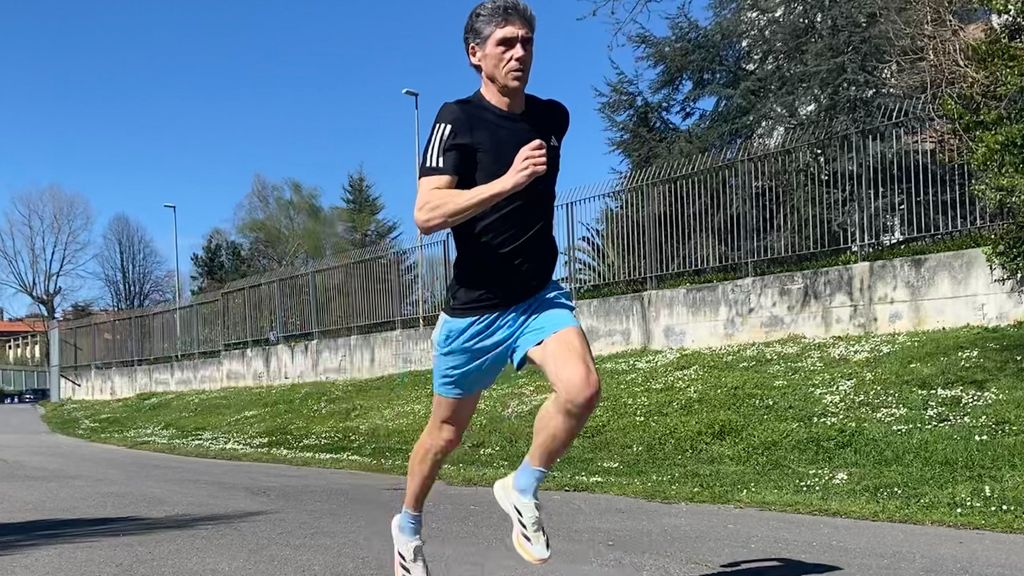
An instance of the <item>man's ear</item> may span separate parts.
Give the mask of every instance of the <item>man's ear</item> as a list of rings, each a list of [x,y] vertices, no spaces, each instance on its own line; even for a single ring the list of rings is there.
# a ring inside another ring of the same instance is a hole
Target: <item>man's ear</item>
[[[479,47],[475,44],[470,43],[468,50],[468,55],[470,63],[476,66],[481,67],[481,56]]]

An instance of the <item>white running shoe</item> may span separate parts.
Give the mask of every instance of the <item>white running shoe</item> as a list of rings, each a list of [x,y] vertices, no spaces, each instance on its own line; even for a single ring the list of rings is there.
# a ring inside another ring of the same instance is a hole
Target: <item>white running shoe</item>
[[[423,549],[423,540],[419,537],[411,539],[401,534],[399,530],[400,515],[395,515],[391,524],[391,528],[394,546],[394,556],[395,576],[430,576]]]
[[[542,523],[540,511],[540,503],[535,500],[523,498],[514,488],[513,481],[514,473],[495,482],[493,489],[493,493],[499,505],[511,519],[512,527],[512,541],[515,549],[526,561],[532,564],[544,564],[549,558],[551,553],[549,540]]]

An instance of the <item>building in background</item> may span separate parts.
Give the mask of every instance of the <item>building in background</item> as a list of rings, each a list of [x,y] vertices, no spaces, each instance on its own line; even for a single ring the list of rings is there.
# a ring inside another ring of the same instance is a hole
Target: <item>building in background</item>
[[[44,348],[45,322],[41,319],[7,320],[4,311],[0,308],[0,365],[41,365],[44,359]]]

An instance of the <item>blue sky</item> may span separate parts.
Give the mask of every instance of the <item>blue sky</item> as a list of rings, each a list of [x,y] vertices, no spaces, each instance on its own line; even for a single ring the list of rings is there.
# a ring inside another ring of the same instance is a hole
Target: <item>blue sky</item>
[[[462,27],[474,0],[360,2],[235,0],[170,2],[114,0],[92,2],[38,0],[8,4],[0,21],[0,67],[4,80],[0,101],[0,207],[17,191],[54,182],[88,197],[96,213],[95,237],[114,213],[121,210],[144,223],[173,266],[173,238],[170,212],[160,206],[166,201],[178,204],[181,274],[187,279],[191,255],[211,227],[230,225],[236,203],[244,196],[256,172],[274,180],[290,176],[321,188],[325,201],[335,204],[348,172],[362,163],[387,203],[387,213],[412,234],[411,211],[414,195],[413,100],[400,92],[407,86],[421,91],[421,139],[441,102],[473,92],[480,83],[462,53]],[[533,0],[539,20],[531,92],[562,100],[572,111],[572,125],[565,143],[561,189],[604,180],[619,161],[609,153],[593,93],[609,72],[609,28],[604,16],[579,20],[591,7],[589,0]],[[2,300],[17,313],[24,312],[26,301],[5,295]]]

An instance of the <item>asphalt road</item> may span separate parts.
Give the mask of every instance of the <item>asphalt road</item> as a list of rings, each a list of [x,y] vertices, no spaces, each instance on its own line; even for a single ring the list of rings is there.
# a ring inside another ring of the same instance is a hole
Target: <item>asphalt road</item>
[[[48,433],[35,407],[2,405],[0,409],[0,573],[6,576],[235,575],[258,576],[311,575],[386,575],[391,573],[389,521],[401,500],[401,478],[274,465],[226,462],[148,453],[89,443]],[[546,493],[542,497],[555,556],[539,569],[525,564],[515,555],[508,538],[508,525],[487,490],[437,486],[425,517],[427,550],[434,576],[529,575],[571,576],[651,575],[754,576],[867,575],[932,576],[949,575],[1018,576],[1024,572],[1024,537],[800,516],[708,506],[670,506],[612,497]]]

